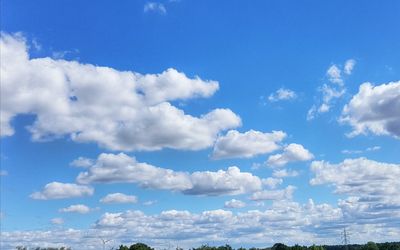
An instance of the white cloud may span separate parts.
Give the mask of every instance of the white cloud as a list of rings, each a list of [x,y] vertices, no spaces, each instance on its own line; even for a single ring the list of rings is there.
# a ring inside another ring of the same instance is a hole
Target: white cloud
[[[318,112],[320,113],[324,113],[329,111],[330,110],[330,106],[328,104],[324,103],[318,108]]]
[[[250,199],[255,201],[270,200],[291,200],[296,187],[290,185],[285,188],[286,189],[276,190],[264,190],[256,192],[255,193],[251,195]]]
[[[292,143],[290,144],[284,148],[283,153],[279,154],[272,155],[268,158],[267,163],[270,166],[275,166],[280,167],[292,162],[301,161],[306,161],[310,160],[314,158],[313,154],[311,153],[301,145],[299,144]]]
[[[137,203],[138,199],[136,196],[123,194],[121,193],[113,193],[107,195],[100,200],[100,202],[105,203]]]
[[[359,154],[363,153],[363,150],[342,150],[341,152],[344,154]]]
[[[294,170],[281,169],[279,170],[274,170],[272,175],[277,178],[294,177],[298,176],[299,173],[298,172]]]
[[[354,130],[348,136],[353,136],[370,133],[377,135],[389,135],[400,139],[400,81],[374,86],[370,83],[364,83],[359,87],[359,91],[344,108],[340,120],[343,123],[351,125]]]
[[[230,167],[226,170],[219,170],[215,172],[207,171],[200,171],[191,173],[174,171],[172,170],[153,166],[149,164],[137,162],[135,158],[130,157],[125,154],[121,153],[119,154],[100,154],[94,165],[89,168],[87,172],[80,173],[77,178],[77,182],[82,184],[97,183],[134,183],[145,188],[179,191],[185,194],[198,195],[209,195],[236,194],[252,192],[261,189],[261,181],[258,177],[246,172],[242,172],[236,166]]]
[[[53,218],[52,220],[51,218],[51,223],[55,225],[60,225],[64,224],[64,220],[61,218]]]
[[[341,97],[345,93],[345,89],[339,88],[341,89],[336,89],[326,84],[324,84],[320,89],[323,94],[323,104],[328,105],[329,105],[332,100],[332,99],[336,99]]]
[[[276,91],[276,92],[269,95],[268,100],[271,102],[275,102],[283,100],[288,100],[295,99],[297,96],[297,94],[293,91],[289,89],[281,88]]]
[[[178,99],[183,100],[200,97],[210,97],[219,89],[219,85],[217,81],[204,81],[197,76],[192,79],[188,78],[185,74],[178,72],[173,69],[168,69],[167,71],[160,74],[146,74],[137,79],[137,87],[141,92],[145,93],[145,99],[147,104],[155,105],[163,102],[167,100],[176,100]]]
[[[55,199],[62,199],[78,197],[89,196],[93,195],[94,191],[92,187],[70,183],[51,182],[51,183],[46,184],[42,191],[38,192],[35,192],[29,196],[33,199],[46,200]]]
[[[90,212],[91,210],[88,206],[81,204],[77,204],[75,205],[70,205],[70,206],[65,208],[59,209],[59,212],[68,213],[76,213],[85,214]]]
[[[0,170],[0,176],[7,176],[8,174],[9,173],[5,170]]]
[[[359,224],[366,223],[386,224],[387,226],[399,224],[400,218],[400,165],[374,161],[364,158],[358,158],[356,159],[346,159],[342,162],[337,164],[321,161],[314,161],[311,165],[311,170],[315,173],[315,177],[311,179],[310,184],[315,185],[328,185],[333,187],[335,193],[348,195],[348,197],[339,201],[338,205],[349,223],[355,222]]]
[[[325,113],[330,111],[333,105],[332,102],[336,99],[340,98],[341,97],[346,93],[346,89],[342,86],[338,87],[325,84],[324,84],[318,89],[322,94],[322,101],[318,106],[314,104],[308,111],[307,116],[307,120],[311,120],[315,118],[317,114]]]
[[[157,203],[157,200],[151,200],[143,202],[144,207],[145,206],[149,206],[153,205]]]
[[[347,159],[338,164],[332,164],[328,162],[320,161],[314,161],[311,165],[311,169],[315,174],[315,178],[311,179],[310,183],[313,185],[328,184],[333,184],[335,188],[335,192],[355,196],[360,196],[367,197],[378,196],[389,199],[393,201],[398,200],[400,202],[396,197],[400,197],[400,182],[398,181],[400,177],[400,165],[396,164],[383,163],[363,158],[358,158],[356,159]]]
[[[144,12],[157,12],[162,14],[166,14],[167,12],[166,8],[165,7],[162,3],[152,2],[147,2],[144,6]]]
[[[80,63],[76,61],[56,60],[49,58],[30,59],[23,38],[11,35],[2,34],[0,42],[1,48],[1,80],[2,84],[1,99],[1,136],[10,136],[14,134],[14,130],[10,123],[12,119],[21,114],[35,114],[35,120],[29,128],[34,141],[48,140],[66,136],[77,142],[93,142],[112,150],[158,150],[164,148],[191,150],[198,150],[212,146],[218,134],[225,130],[237,127],[241,124],[240,118],[228,109],[215,109],[208,113],[198,117],[190,116],[168,102],[199,97],[208,97],[218,90],[218,83],[214,81],[205,81],[197,77],[192,79],[174,69],[169,69],[157,75],[144,75],[131,71],[120,71],[110,68]]]
[[[333,65],[329,67],[326,73],[329,79],[332,83],[342,84],[343,82],[341,78],[341,70],[335,65]]]
[[[84,168],[91,167],[89,166],[93,165],[93,160],[88,158],[82,157],[80,157],[76,159],[71,162],[70,165],[75,167]]]
[[[365,150],[368,152],[373,151],[377,151],[381,149],[381,147],[379,146],[372,146],[374,147],[369,147]]]
[[[268,187],[272,189],[276,188],[278,185],[282,184],[283,180],[284,179],[279,178],[275,178],[269,177],[265,179],[262,179],[262,183]]]
[[[344,70],[345,74],[350,75],[352,72],[356,63],[357,62],[353,59],[350,59],[346,61],[344,66]]]
[[[234,199],[232,199],[230,200],[225,202],[224,205],[225,208],[242,208],[246,206],[246,203],[242,201]]]
[[[137,162],[136,159],[127,155],[122,153],[118,154],[104,154],[100,154],[94,165],[89,168],[87,172],[82,172],[78,175],[77,180],[80,183],[86,184],[91,183],[136,183],[141,186],[148,188],[172,190],[184,190],[192,188],[192,184],[188,177],[188,174],[184,172],[176,172],[172,170],[156,167],[146,163]]]
[[[382,148],[379,146],[371,146],[373,147],[369,147],[364,150],[342,150],[341,152],[344,154],[360,154],[366,152],[372,152],[380,150]]]
[[[248,172],[241,172],[238,167],[233,166],[228,168],[227,170],[219,170],[216,172],[207,171],[197,172],[191,173],[190,178],[193,186],[189,189],[182,191],[186,194],[203,195],[213,195],[232,194],[232,195],[252,192],[261,189],[262,184],[259,177],[255,176]]]
[[[235,130],[229,130],[225,136],[221,136],[217,138],[214,148],[212,157],[215,159],[230,158],[249,158],[261,154],[269,153],[274,151],[280,148],[279,143],[286,137],[286,133],[282,131],[273,131],[270,133],[264,133],[257,131],[251,130],[244,133],[241,133]]]
[[[343,96],[346,91],[343,87],[338,88],[325,84],[318,90],[322,92],[322,103],[319,107],[318,109],[314,108],[316,110],[308,112],[313,112],[317,111],[319,113],[325,113],[329,111],[330,111],[332,104],[332,100],[337,99]]]
[[[343,85],[343,81],[341,75],[341,70],[335,65],[331,65],[333,66],[329,67],[326,73],[328,77],[330,82],[340,85]]]
[[[355,223],[353,221],[356,209],[350,210],[353,200],[340,203],[339,207],[334,207],[328,204],[316,204],[311,199],[303,205],[289,200],[281,201],[272,201],[272,205],[264,210],[253,210],[237,213],[224,210],[213,210],[194,213],[183,210],[173,210],[163,211],[158,214],[146,214],[141,211],[129,211],[114,213],[104,213],[97,221],[94,227],[84,230],[67,229],[63,230],[21,231],[1,231],[2,249],[14,249],[15,245],[24,244],[32,247],[43,246],[61,247],[63,242],[67,241],[72,248],[98,249],[102,246],[98,239],[99,235],[123,243],[132,241],[133,234],[136,241],[148,244],[158,249],[165,247],[165,242],[179,242],[179,246],[188,249],[211,241],[216,245],[221,245],[227,242],[234,247],[245,245],[272,245],[277,242],[284,242],[289,245],[296,244],[306,245],[317,244],[336,244],[338,236],[345,226],[352,232],[352,242],[365,242],[375,237],[383,241],[397,241],[400,234],[398,224],[382,221],[379,214],[376,220],[370,219]],[[398,217],[390,218],[396,221]]]
[[[316,116],[316,112],[318,111],[316,105],[314,105],[308,110],[306,118],[308,122],[309,121],[313,120]]]
[[[307,120],[313,120],[318,114],[325,113],[329,112],[333,106],[335,100],[341,98],[346,92],[345,83],[343,78],[342,71],[338,66],[334,64],[328,68],[326,74],[328,78],[328,82],[319,87],[318,91],[322,93],[322,97],[318,104],[314,104],[308,111],[307,116]],[[344,69],[345,75],[350,75],[356,63],[355,59],[350,59],[345,62]]]

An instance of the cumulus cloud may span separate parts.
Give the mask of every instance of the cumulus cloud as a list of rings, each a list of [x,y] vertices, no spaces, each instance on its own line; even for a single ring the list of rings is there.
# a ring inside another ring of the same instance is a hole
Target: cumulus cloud
[[[371,133],[377,135],[388,135],[398,139],[400,138],[400,81],[399,81],[375,86],[367,82],[360,85],[358,93],[354,95],[348,104],[344,106],[340,121],[345,124],[349,124],[353,129],[352,133],[347,134],[351,137],[361,134]]]
[[[315,185],[329,185],[333,187],[335,193],[348,195],[348,197],[339,201],[339,206],[349,221],[360,223],[384,223],[388,225],[397,224],[400,222],[400,184],[399,180],[400,176],[400,165],[374,161],[366,158],[359,158],[355,159],[346,159],[342,162],[337,164],[321,161],[314,161],[311,165],[311,170],[315,173],[315,177],[311,179],[310,184]]]
[[[107,195],[100,200],[101,203],[137,203],[138,199],[136,196],[123,194],[121,193],[113,193]]]
[[[238,167],[233,166],[228,168],[227,170],[219,170],[215,172],[207,171],[201,171],[195,172],[190,175],[190,179],[192,183],[192,188],[182,191],[186,194],[202,195],[206,195],[239,194],[252,192],[261,189],[262,184],[259,177],[255,176],[248,172],[241,172]]]
[[[90,212],[91,210],[88,206],[81,204],[77,204],[75,205],[70,205],[70,206],[65,208],[59,209],[59,212],[68,213],[76,213],[85,214]]]
[[[281,169],[279,170],[274,170],[272,175],[277,178],[294,177],[298,176],[299,173],[298,172],[294,170]]]
[[[231,243],[255,242],[253,241],[273,242],[277,237],[290,238],[297,241],[296,233],[301,232],[298,228],[305,228],[307,224],[315,223],[320,224],[339,218],[341,214],[339,209],[335,209],[326,204],[317,205],[313,204],[302,205],[292,202],[285,202],[280,204],[275,203],[272,208],[262,211],[254,210],[235,214],[231,211],[219,210],[204,211],[196,214],[188,211],[180,211],[174,210],[164,211],[157,215],[147,215],[140,211],[128,211],[121,213],[105,213],[97,222],[97,228],[127,228],[131,233],[133,229],[136,237],[172,239],[182,241],[186,240],[193,242],[206,242],[211,238],[218,242],[229,239]],[[310,214],[314,211],[314,215]]]
[[[92,165],[93,165],[93,160],[88,158],[82,157],[80,157],[76,159],[71,162],[70,165],[76,167],[82,168],[86,168]]]
[[[282,184],[283,180],[284,179],[279,178],[275,178],[269,177],[265,179],[262,179],[262,183],[266,186],[272,189],[276,188],[278,185]]]
[[[398,217],[388,217],[393,214],[379,214],[376,220],[371,219],[361,220],[361,223],[353,223],[353,216],[357,216],[356,209],[350,210],[353,200],[349,200],[336,207],[325,203],[317,204],[311,198],[308,202],[301,204],[290,200],[280,201],[272,201],[272,205],[264,210],[253,210],[237,213],[224,210],[210,210],[194,213],[183,210],[169,210],[156,214],[147,214],[141,211],[128,211],[113,213],[104,213],[91,228],[84,230],[67,229],[63,230],[23,231],[1,231],[2,249],[14,249],[16,245],[22,244],[34,247],[43,246],[61,247],[63,242],[67,241],[72,248],[98,249],[100,245],[98,235],[113,239],[117,242],[131,242],[133,234],[137,241],[146,243],[157,248],[165,248],[165,242],[179,242],[180,246],[188,249],[200,245],[205,242],[213,242],[217,245],[229,242],[232,246],[251,245],[271,245],[277,242],[284,242],[288,244],[337,244],[337,237],[345,225],[352,234],[352,242],[365,242],[373,238],[378,238],[383,241],[396,241],[400,232],[398,224],[390,223],[388,218],[398,222]],[[382,220],[380,216],[385,216],[386,220]]]
[[[137,162],[135,158],[129,156],[123,153],[117,154],[106,154],[104,153],[99,155],[94,165],[89,168],[87,172],[81,172],[77,178],[77,182],[85,184],[92,183],[135,183],[143,187],[148,188],[172,190],[183,190],[190,189],[192,186],[187,173],[183,172],[176,172],[170,169],[159,168],[146,163]]]
[[[11,136],[15,132],[10,122],[18,115],[23,114],[35,115],[35,121],[28,127],[34,141],[49,140],[66,136],[77,142],[93,142],[112,150],[158,150],[164,148],[195,150],[203,149],[212,146],[218,134],[222,131],[236,127],[241,124],[240,118],[229,109],[216,109],[198,117],[192,116],[172,105],[169,101],[189,99],[199,97],[208,97],[218,90],[218,83],[214,81],[205,81],[198,77],[190,78],[174,69],[168,69],[160,74],[144,75],[131,71],[119,71],[112,68],[80,63],[76,61],[58,60],[50,58],[29,58],[26,42],[21,36],[2,34],[0,42],[1,48],[1,80],[2,84],[1,99],[1,136]]]
[[[51,183],[46,184],[42,191],[31,194],[30,197],[33,199],[43,200],[60,199],[73,198],[78,197],[89,196],[93,195],[94,191],[92,187],[70,183],[51,182]]]
[[[225,208],[242,208],[246,206],[246,203],[242,201],[234,199],[232,199],[230,200],[225,202],[224,205]]]
[[[144,12],[157,12],[162,14],[166,14],[167,12],[167,11],[165,7],[162,3],[152,2],[147,2],[144,6]]]
[[[275,102],[283,100],[289,100],[294,99],[298,96],[297,95],[293,90],[282,88],[280,88],[275,92],[269,95],[268,100],[271,102]]]
[[[400,177],[400,165],[379,162],[367,159],[368,158],[359,158],[355,159],[347,159],[338,164],[332,164],[328,162],[320,161],[314,161],[311,165],[311,169],[315,174],[315,178],[311,179],[310,183],[313,185],[328,184],[332,184],[335,188],[335,192],[342,194],[346,194],[354,196],[373,197],[387,198],[387,199],[400,201],[400,199],[395,198],[400,196],[400,182],[398,181]]]
[[[255,201],[270,200],[291,200],[296,187],[290,185],[284,189],[278,190],[264,190],[256,192],[255,193],[251,195],[250,199]]]
[[[272,152],[280,148],[279,143],[286,137],[286,133],[282,131],[273,131],[270,133],[263,133],[258,131],[252,130],[242,133],[235,130],[229,130],[226,135],[218,137],[215,144],[212,157],[215,159],[230,158],[249,158],[260,154],[264,154]]]
[[[313,154],[311,153],[301,145],[296,143],[292,143],[290,144],[284,148],[283,153],[279,154],[272,155],[268,158],[267,163],[269,166],[280,167],[284,166],[289,163],[299,161],[306,161],[310,160],[314,158]]]
[[[150,165],[151,164],[137,162],[136,159],[125,154],[122,153],[118,154],[100,154],[94,165],[87,169],[88,171],[80,173],[77,178],[77,182],[82,184],[97,183],[134,183],[144,188],[160,189],[165,190],[178,191],[185,194],[198,195],[211,195],[236,194],[252,192],[261,189],[261,181],[258,177],[246,172],[241,172],[239,168],[234,166],[227,169],[214,172],[210,171],[199,171],[191,173],[174,171],[170,169],[162,168]]]

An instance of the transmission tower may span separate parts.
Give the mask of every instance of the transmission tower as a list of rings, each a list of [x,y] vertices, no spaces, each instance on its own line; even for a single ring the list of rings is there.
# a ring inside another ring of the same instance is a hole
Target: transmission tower
[[[342,234],[341,232],[342,242],[344,244],[345,248],[345,250],[348,250],[348,245],[350,242],[350,237],[349,237],[350,235],[348,231],[347,232],[346,228],[344,228]]]
[[[109,239],[107,240],[101,237],[99,237],[103,245],[103,250],[105,250],[105,247],[107,243],[111,241],[111,239]]]

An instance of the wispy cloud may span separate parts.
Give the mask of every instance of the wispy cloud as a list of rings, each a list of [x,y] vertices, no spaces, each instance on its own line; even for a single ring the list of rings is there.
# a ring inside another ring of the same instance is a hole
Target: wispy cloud
[[[270,94],[268,98],[268,101],[273,102],[288,100],[294,99],[297,98],[297,94],[292,90],[284,88],[280,88],[275,92]]]
[[[167,12],[165,5],[161,3],[153,2],[147,2],[144,6],[144,11],[145,13],[150,12],[155,12],[163,14],[166,14]]]
[[[347,150],[347,149],[340,151],[344,154],[360,154],[366,152],[371,152],[380,150],[382,148],[379,146],[372,146],[374,147],[369,147],[364,150]]]
[[[329,112],[333,106],[334,100],[341,98],[346,92],[344,75],[351,75],[352,72],[356,63],[355,59],[348,59],[345,63],[343,67],[339,65],[334,64],[329,67],[326,72],[326,76],[327,80],[322,86],[318,87],[318,91],[322,94],[321,100],[317,103],[313,105],[308,111],[307,116],[307,120],[312,120],[319,114]]]

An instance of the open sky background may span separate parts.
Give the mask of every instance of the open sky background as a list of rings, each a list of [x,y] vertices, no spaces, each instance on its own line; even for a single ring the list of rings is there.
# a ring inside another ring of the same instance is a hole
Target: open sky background
[[[288,244],[338,244],[343,227],[351,231],[351,243],[400,240],[400,1],[322,1],[318,0],[218,1],[195,1],[183,0],[150,2],[137,0],[100,1],[38,1],[2,0],[1,4],[1,249],[13,249],[17,245],[40,246],[70,246],[97,250],[101,245],[99,238],[112,239],[108,246],[141,241],[158,248],[191,247],[203,244],[230,244],[234,246],[269,246],[277,242]]]

